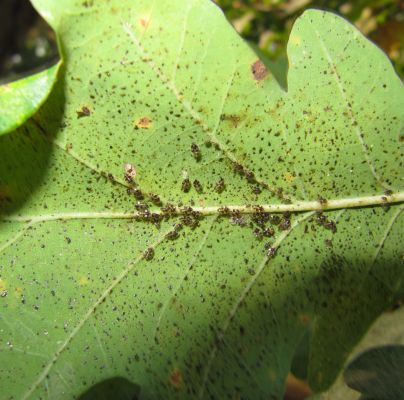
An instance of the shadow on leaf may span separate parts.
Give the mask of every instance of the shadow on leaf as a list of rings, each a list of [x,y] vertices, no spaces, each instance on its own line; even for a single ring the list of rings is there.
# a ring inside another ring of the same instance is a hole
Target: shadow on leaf
[[[121,377],[117,377],[108,379],[102,381],[93,386],[79,397],[79,400],[137,400],[140,391],[140,387],[126,379]]]
[[[59,79],[45,103],[35,115],[15,131],[0,137],[0,215],[5,215],[15,212],[22,207],[27,200],[33,195],[43,180],[49,166],[53,145],[53,140],[62,126],[62,118],[64,111],[65,98],[64,93],[64,66],[59,71]]]

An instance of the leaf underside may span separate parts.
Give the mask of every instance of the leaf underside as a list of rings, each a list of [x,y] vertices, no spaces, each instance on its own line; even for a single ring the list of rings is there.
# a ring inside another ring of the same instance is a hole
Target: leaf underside
[[[396,298],[404,293],[401,237],[403,226],[402,206],[398,202],[402,199],[401,154],[404,97],[401,83],[385,55],[339,16],[319,11],[307,11],[296,21],[288,43],[288,88],[285,92],[248,46],[237,35],[210,1],[111,1],[102,5],[92,2],[34,0],[34,5],[50,22],[59,36],[64,64],[63,75],[40,111],[17,131],[0,139],[0,289],[1,293],[0,384],[4,398],[75,398],[103,380],[121,376],[140,387],[140,399],[216,398],[280,399],[296,346],[309,326],[312,330],[309,364],[309,382],[314,390],[323,390],[331,384],[348,354],[373,321]],[[316,213],[317,207],[306,207],[305,211],[270,215],[262,211],[281,206],[294,212],[296,204],[341,204],[348,198],[350,207]],[[384,207],[371,203],[376,195],[384,199]],[[240,212],[226,211],[226,206],[237,206]]]

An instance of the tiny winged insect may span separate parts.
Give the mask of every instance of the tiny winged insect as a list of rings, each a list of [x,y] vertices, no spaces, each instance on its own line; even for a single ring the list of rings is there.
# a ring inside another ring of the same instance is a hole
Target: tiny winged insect
[[[129,183],[132,183],[136,175],[136,171],[135,167],[131,164],[129,163],[125,163],[124,166],[124,176],[125,180]]]

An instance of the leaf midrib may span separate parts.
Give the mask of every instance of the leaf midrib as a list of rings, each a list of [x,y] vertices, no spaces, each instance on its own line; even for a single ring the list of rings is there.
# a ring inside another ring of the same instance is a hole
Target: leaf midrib
[[[302,201],[290,204],[264,204],[242,205],[219,205],[204,207],[192,207],[192,210],[197,212],[204,216],[215,215],[226,215],[226,213],[236,212],[243,214],[253,214],[259,212],[274,213],[320,211],[328,211],[351,208],[359,208],[373,206],[386,206],[404,201],[404,192],[389,194],[383,194],[372,196],[363,196],[348,198],[325,200]],[[100,211],[98,212],[80,212],[54,213],[42,215],[17,215],[0,218],[0,222],[27,222],[34,223],[59,220],[84,219],[141,219],[145,216],[140,212],[120,212]],[[175,212],[173,211],[173,217],[183,215],[189,212],[186,208],[175,207]],[[160,208],[150,208],[150,212],[160,215],[169,215]]]
[[[138,263],[144,259],[143,253],[140,253],[113,281],[101,294],[96,301],[92,304],[79,322],[54,353],[37,378],[22,396],[22,400],[28,399],[35,391],[47,376],[55,363],[63,352],[68,346],[84,325],[94,313],[99,305],[107,298],[112,291],[132,270]],[[230,311],[228,316],[225,320],[219,335],[224,337],[229,326],[240,305],[247,295],[256,281],[263,271],[270,257],[269,255],[265,255],[259,265],[255,274],[247,284]],[[274,246],[279,246],[299,224],[311,216],[314,212],[309,212],[301,215],[297,220],[296,219],[288,230],[281,232],[279,236],[274,243]],[[211,365],[211,363],[215,359],[217,349],[215,345],[209,355],[204,374],[207,380]],[[166,240],[166,235],[171,229],[160,235],[156,241],[150,246],[154,248]],[[200,396],[204,392],[206,381],[204,379],[200,387]],[[32,225],[32,222],[27,225]]]

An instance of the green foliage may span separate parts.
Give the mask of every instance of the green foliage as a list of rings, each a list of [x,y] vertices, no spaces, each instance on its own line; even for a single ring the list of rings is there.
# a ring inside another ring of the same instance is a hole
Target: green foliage
[[[12,131],[21,125],[37,111],[49,94],[56,79],[58,71],[59,63],[49,69],[20,80],[0,86],[0,106],[1,110],[0,121],[0,135]]]
[[[326,392],[311,396],[309,400],[357,400],[360,396],[358,391],[349,388],[347,384],[353,387],[356,385],[362,385],[357,387],[363,394],[367,394],[373,399],[386,398],[391,399],[396,398],[400,398],[400,395],[394,395],[394,391],[400,391],[403,383],[402,377],[402,350],[404,342],[404,332],[403,328],[404,316],[404,308],[401,307],[396,310],[385,313],[376,321],[364,338],[351,354],[347,366],[330,389]],[[361,370],[356,369],[359,361],[361,364]]]
[[[404,96],[402,85],[385,55],[349,24],[333,14],[309,10],[295,22],[288,44],[289,67],[286,91],[227,23],[219,9],[208,1],[125,1],[97,2],[36,0],[34,4],[58,33],[64,64],[63,73],[44,106],[21,129],[0,138],[0,233],[1,347],[0,384],[4,398],[73,398],[92,391],[92,386],[117,377],[128,379],[144,399],[221,398],[281,399],[295,349],[310,325],[311,331],[308,371],[309,383],[317,392],[330,386],[351,350],[377,316],[404,292],[401,246],[403,195],[399,168]]]
[[[345,380],[348,386],[362,393],[364,399],[373,400],[382,400],[399,399],[403,396],[404,390],[404,346],[400,345],[390,345],[373,348],[368,350],[359,356],[349,364],[344,374]]]
[[[404,76],[404,35],[402,20],[404,16],[404,11],[396,0],[260,0],[215,0],[241,35],[253,43],[258,44],[261,50],[272,60],[284,59],[285,53],[285,47],[288,40],[291,28],[296,18],[308,8],[316,8],[339,13],[353,23],[365,34],[387,52],[389,56],[394,62],[399,75]]]

